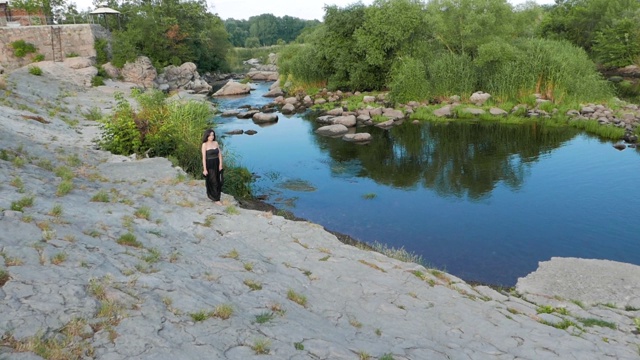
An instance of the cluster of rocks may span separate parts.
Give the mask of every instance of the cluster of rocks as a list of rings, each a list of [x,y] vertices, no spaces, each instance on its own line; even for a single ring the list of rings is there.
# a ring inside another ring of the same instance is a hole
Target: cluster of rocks
[[[279,118],[277,114],[275,113],[277,109],[271,104],[264,106],[260,109],[249,106],[250,105],[243,106],[238,109],[224,111],[220,116],[223,117],[236,117],[239,119],[251,119],[256,124],[262,126],[266,126],[277,122]],[[254,130],[249,130],[245,131],[241,129],[235,129],[225,132],[229,135],[240,135],[242,134],[253,135],[258,132]]]
[[[367,108],[351,112],[343,110],[347,107],[330,110],[316,120],[328,126],[317,130],[319,134],[330,136],[339,136],[349,132],[349,127],[374,125],[384,128],[399,124],[418,108],[429,104],[414,101],[399,105],[400,110],[387,107],[385,94],[378,94],[374,96],[363,96],[363,103],[367,104]],[[536,104],[533,108],[526,104],[518,104],[509,112],[497,107],[491,107],[487,110],[480,108],[491,98],[491,94],[479,91],[472,94],[468,101],[469,105],[461,108],[463,104],[460,96],[453,96],[441,107],[433,111],[433,116],[453,118],[462,112],[476,117],[487,114],[497,117],[519,112],[524,108],[526,117],[534,117],[549,118],[557,113],[559,109],[554,109],[550,112],[543,109],[542,104],[550,102],[536,93]],[[627,130],[623,139],[628,145],[616,144],[617,149],[635,145],[639,139],[634,133],[640,122],[640,106],[632,104],[626,104],[619,110],[610,109],[603,105],[593,104],[588,104],[577,110],[569,110],[565,115],[574,120],[597,120],[601,125],[618,127]],[[324,89],[313,98],[305,94],[301,94],[291,97],[286,97],[280,86],[279,82],[275,82],[265,97],[275,97],[274,103],[278,106],[283,114],[300,113],[315,105],[321,105],[342,101],[342,105],[347,106],[343,100],[348,97],[362,95],[358,92],[354,93],[337,91],[332,93]],[[389,118],[384,120],[381,116]],[[379,105],[377,108],[371,105]]]
[[[179,66],[170,65],[164,68],[162,73],[159,74],[149,58],[144,56],[140,56],[133,62],[127,62],[121,70],[108,63],[101,66],[111,79],[123,79],[123,81],[134,83],[144,88],[156,88],[162,91],[166,92],[178,90],[182,90],[197,94],[207,95],[211,92],[212,88],[204,79],[200,77],[195,64],[191,62],[187,62]]]

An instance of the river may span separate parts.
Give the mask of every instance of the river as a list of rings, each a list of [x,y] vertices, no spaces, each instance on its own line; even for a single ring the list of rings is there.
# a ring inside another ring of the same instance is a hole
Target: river
[[[635,212],[640,208],[640,187],[637,179],[640,172],[640,153],[637,149],[615,150],[611,143],[566,127],[545,127],[533,122],[525,125],[506,125],[489,122],[403,124],[386,130],[371,127],[357,129],[372,133],[373,141],[367,145],[356,145],[337,139],[317,136],[313,131],[320,125],[299,115],[287,116],[280,114],[277,124],[260,127],[249,120],[215,117],[218,135],[234,129],[257,130],[255,135],[220,136],[225,151],[232,153],[237,161],[259,177],[254,185],[256,195],[268,195],[267,202],[290,211],[295,215],[368,243],[379,242],[421,255],[426,263],[466,280],[505,286],[513,286],[518,278],[535,270],[539,262],[555,257],[573,257],[607,259],[640,265],[640,223]],[[262,106],[272,100],[262,97],[270,84],[258,82],[250,95],[217,100],[221,109],[235,109],[243,105]]]

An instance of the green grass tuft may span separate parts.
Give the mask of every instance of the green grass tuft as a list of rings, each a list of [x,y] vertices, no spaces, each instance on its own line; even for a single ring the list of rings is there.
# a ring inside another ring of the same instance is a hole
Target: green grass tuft
[[[143,246],[142,245],[136,238],[132,233],[127,233],[121,236],[118,238],[117,243],[124,246],[128,246],[137,248],[141,248]]]

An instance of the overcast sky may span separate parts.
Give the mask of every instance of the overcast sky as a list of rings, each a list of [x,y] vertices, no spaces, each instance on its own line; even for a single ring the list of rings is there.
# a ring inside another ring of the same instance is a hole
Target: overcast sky
[[[252,16],[268,13],[272,14],[278,17],[282,17],[286,15],[308,20],[315,19],[322,21],[325,5],[335,5],[342,7],[358,2],[353,0],[207,0],[212,12],[216,13],[224,20],[229,18],[240,19],[247,19]],[[83,10],[87,8],[92,8],[92,0],[70,0],[76,3],[79,10]],[[554,0],[533,0],[539,4],[552,4]],[[527,0],[507,0],[514,5],[523,3]],[[361,0],[366,5],[373,4],[373,0]]]

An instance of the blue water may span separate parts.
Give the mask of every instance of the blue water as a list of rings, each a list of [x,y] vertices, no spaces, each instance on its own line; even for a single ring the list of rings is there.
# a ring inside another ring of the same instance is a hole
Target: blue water
[[[467,280],[507,286],[513,286],[517,279],[535,270],[538,263],[556,256],[604,259],[640,264],[640,223],[635,212],[640,208],[640,188],[637,177],[640,173],[640,151],[633,149],[615,150],[610,143],[567,128],[545,128],[537,124],[509,125],[478,123],[425,124],[417,125],[406,123],[387,131],[375,128],[360,128],[356,131],[368,131],[375,137],[370,145],[354,145],[341,140],[317,136],[313,131],[319,126],[312,119],[280,115],[277,124],[261,127],[248,120],[215,117],[218,135],[233,129],[256,130],[256,135],[221,136],[225,151],[232,153],[237,161],[259,177],[254,186],[257,195],[268,195],[267,202],[290,211],[295,215],[369,243],[376,241],[420,254],[427,263]],[[222,109],[233,109],[246,104],[261,106],[272,101],[261,96],[269,85],[256,83],[251,95],[218,100]],[[368,194],[375,194],[373,199],[364,198]]]

